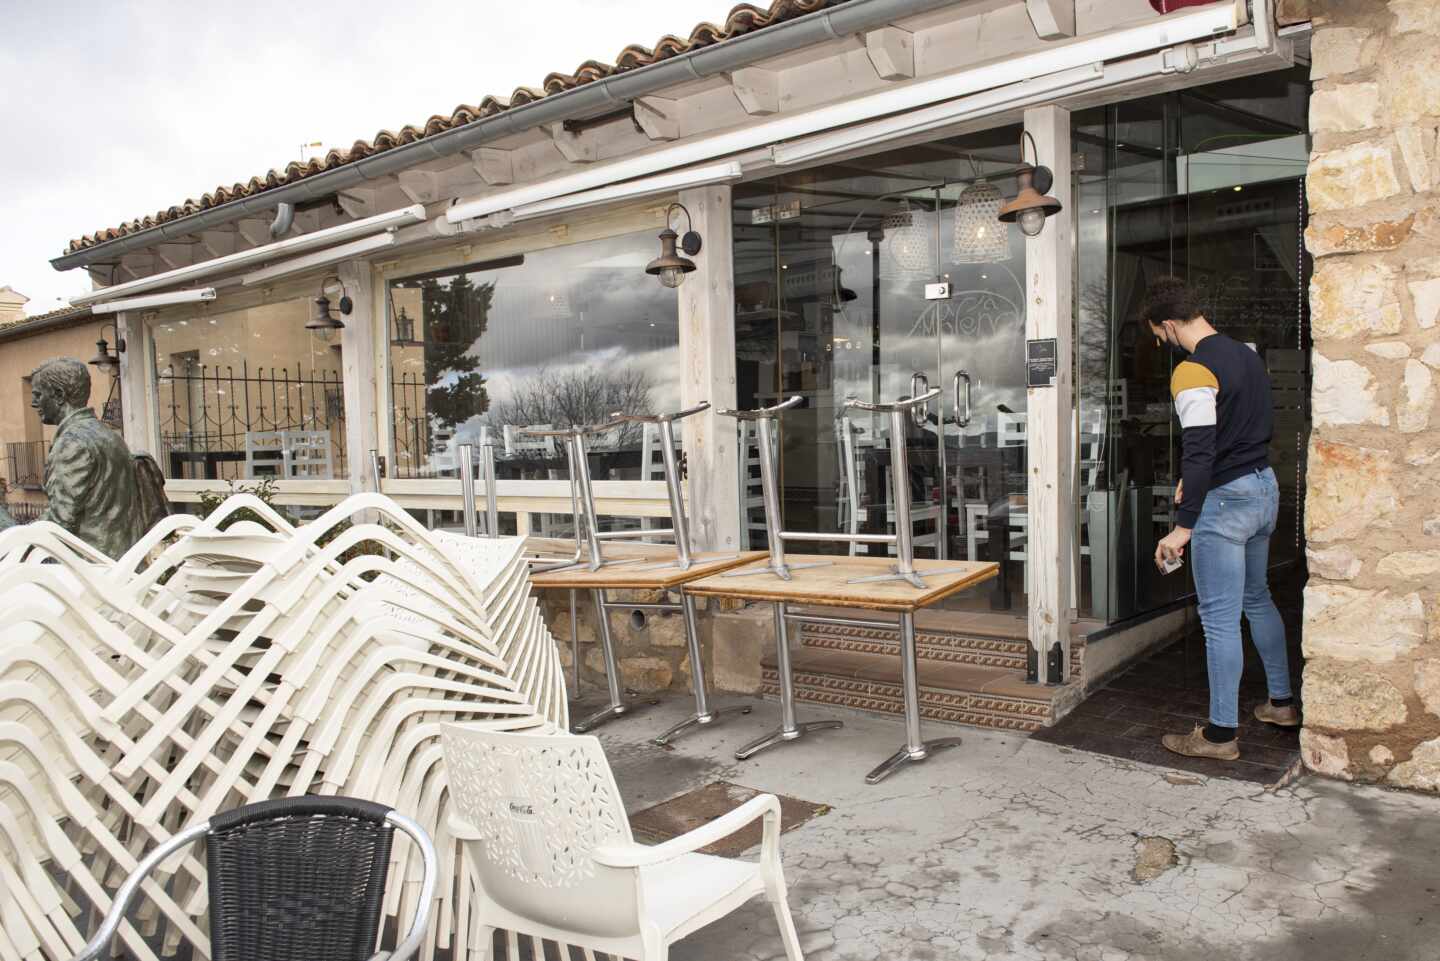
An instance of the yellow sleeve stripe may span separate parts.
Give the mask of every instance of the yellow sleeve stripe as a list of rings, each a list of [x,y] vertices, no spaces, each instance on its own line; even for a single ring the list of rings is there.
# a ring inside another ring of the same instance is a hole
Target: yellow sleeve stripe
[[[1172,399],[1177,398],[1183,391],[1198,388],[1210,388],[1218,392],[1219,388],[1218,380],[1210,370],[1201,364],[1191,361],[1184,361],[1174,369],[1171,380],[1171,389]]]

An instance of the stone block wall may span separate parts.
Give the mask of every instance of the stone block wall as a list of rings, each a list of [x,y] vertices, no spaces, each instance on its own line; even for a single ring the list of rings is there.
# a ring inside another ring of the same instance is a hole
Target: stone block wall
[[[1440,3],[1430,0],[1310,0],[1314,25],[1310,124],[1313,141],[1307,184],[1310,219],[1305,241],[1316,262],[1310,292],[1314,341],[1313,428],[1309,450],[1306,519],[1310,578],[1305,595],[1302,755],[1310,770],[1341,778],[1440,791],[1440,440],[1436,390],[1440,367],[1440,73]]]
[[[711,692],[758,693],[761,685],[761,661],[773,648],[773,620],[768,604],[748,607],[727,602],[713,602],[697,599],[699,638]],[[691,690],[690,658],[681,614],[620,607],[610,610],[610,625],[624,687],[642,693]],[[595,607],[588,592],[577,592],[576,610],[580,647],[582,689],[588,695],[605,691],[606,681]],[[557,642],[566,672],[567,686],[573,683],[573,645],[571,641],[568,591],[546,591],[539,596],[544,618]],[[663,593],[644,591],[613,591],[608,595],[612,604],[663,602]]]

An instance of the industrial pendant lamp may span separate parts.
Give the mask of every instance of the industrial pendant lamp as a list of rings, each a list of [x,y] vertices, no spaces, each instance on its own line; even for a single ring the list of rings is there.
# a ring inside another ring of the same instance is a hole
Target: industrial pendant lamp
[[[97,354],[88,364],[109,370],[113,374],[119,367],[120,363],[119,354],[125,352],[125,340],[119,336],[114,324],[107,324],[102,327],[100,337],[97,341]],[[110,351],[108,342],[103,335],[107,329],[116,335],[116,349],[114,353]]]
[[[694,231],[690,213],[682,203],[672,203],[665,211],[666,226],[659,235],[661,255],[646,266],[646,273],[657,277],[665,288],[677,288],[683,283],[685,276],[696,269],[695,263],[689,258],[698,254],[702,247],[702,238]],[[687,231],[682,238],[669,226],[671,213],[677,208],[685,212],[687,220]],[[681,256],[676,249],[677,237],[680,241],[680,248],[687,256]]]
[[[976,180],[959,195],[955,213],[952,262],[958,265],[998,263],[1009,257],[1009,242],[1008,229],[997,223],[1004,200],[1000,190],[981,177],[972,157],[971,164]]]
[[[326,294],[326,283],[332,279],[342,284],[342,295],[338,304],[338,314],[348,316],[353,310],[353,302],[344,289],[343,284],[338,277],[328,277],[322,281],[319,295],[312,302],[311,319],[305,326],[323,340],[328,340],[335,330],[344,329],[344,324],[332,311],[330,300]]]
[[[1047,195],[1054,183],[1053,171],[1042,165],[1023,163],[1025,139],[1030,139],[1032,156],[1038,161],[1038,150],[1032,135],[1026,130],[1021,136],[1021,150],[1022,164],[1017,173],[1017,196],[1002,207],[998,215],[999,221],[1007,223],[1018,223],[1022,232],[1028,237],[1038,236],[1043,230],[1047,217],[1061,211],[1062,205],[1056,198]]]

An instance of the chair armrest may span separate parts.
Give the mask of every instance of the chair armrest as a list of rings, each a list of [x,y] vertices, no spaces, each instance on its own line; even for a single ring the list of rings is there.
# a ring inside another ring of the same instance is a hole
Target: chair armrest
[[[731,835],[759,818],[764,818],[763,846],[768,849],[774,846],[779,833],[781,808],[778,800],[773,794],[762,794],[748,801],[722,816],[679,837],[655,846],[635,844],[609,844],[597,846],[592,852],[592,858],[598,863],[615,868],[636,868],[658,864],[695,851]]]
[[[466,820],[452,811],[446,819],[446,828],[452,838],[463,841],[477,841],[481,839],[480,833]]]

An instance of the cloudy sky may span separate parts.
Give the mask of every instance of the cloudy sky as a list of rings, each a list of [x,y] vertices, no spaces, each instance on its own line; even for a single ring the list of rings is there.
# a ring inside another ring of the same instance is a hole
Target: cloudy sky
[[[0,157],[0,207],[6,228],[0,235],[0,280],[31,298],[27,312],[43,313],[90,286],[83,269],[58,274],[47,263],[74,237],[150,213],[298,159],[308,143],[341,146],[478,101],[487,93],[504,96],[519,85],[538,86],[547,72],[570,71],[587,58],[608,62],[629,42],[651,46],[666,32],[685,36],[701,20],[723,21],[732,0],[469,0],[351,0],[347,2],[136,0],[125,2],[0,0],[7,35],[0,47],[0,110],[9,134]]]

